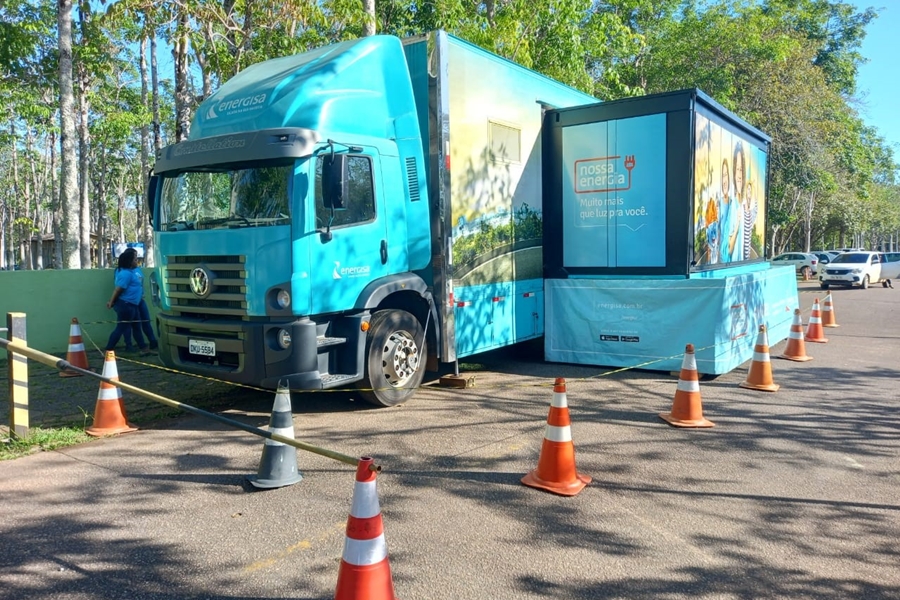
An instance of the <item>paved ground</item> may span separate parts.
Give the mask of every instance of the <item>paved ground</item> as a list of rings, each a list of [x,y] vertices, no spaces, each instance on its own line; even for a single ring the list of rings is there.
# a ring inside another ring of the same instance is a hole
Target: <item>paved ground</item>
[[[544,363],[533,357],[496,352],[480,357],[475,389],[453,390],[425,387],[409,404],[393,409],[368,409],[349,393],[293,395],[296,438],[354,456],[373,455],[386,470],[377,479],[397,597],[408,599],[783,598],[900,599],[900,420],[899,409],[900,290],[835,291],[839,328],[827,330],[829,344],[806,344],[811,363],[773,362],[778,393],[751,392],[736,386],[746,377],[746,367],[701,385],[705,416],[717,424],[712,430],[678,430],[656,417],[671,407],[676,381],[666,374],[639,371],[594,378],[604,370]],[[0,599],[333,598],[353,487],[353,468],[315,455],[299,454],[303,482],[277,490],[250,491],[244,476],[255,473],[262,449],[260,438],[194,417],[164,421],[131,434],[0,463]],[[562,498],[520,486],[519,479],[537,463],[554,377],[567,377],[578,468],[595,481],[575,498]],[[150,389],[186,401],[230,402],[229,415],[252,424],[267,425],[274,395],[226,388],[135,365],[120,367],[123,380],[148,377]],[[95,386],[45,373],[43,385],[53,392],[59,415],[73,406],[94,406]],[[807,312],[817,291],[804,283],[800,303]],[[137,399],[125,394],[130,416],[139,424]],[[49,392],[31,397],[36,406]]]

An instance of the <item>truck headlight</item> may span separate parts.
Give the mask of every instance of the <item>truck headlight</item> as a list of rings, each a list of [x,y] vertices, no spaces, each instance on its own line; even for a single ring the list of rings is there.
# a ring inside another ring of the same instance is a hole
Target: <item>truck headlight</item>
[[[291,297],[289,292],[283,289],[279,289],[276,295],[276,303],[280,309],[285,309],[290,306]]]
[[[279,346],[283,349],[288,349],[291,344],[291,335],[289,331],[285,329],[280,329],[277,335],[277,339]]]

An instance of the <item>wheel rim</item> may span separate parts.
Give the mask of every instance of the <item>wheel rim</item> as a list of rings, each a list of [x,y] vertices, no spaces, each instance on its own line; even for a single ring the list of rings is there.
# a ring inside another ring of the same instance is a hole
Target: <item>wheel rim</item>
[[[391,334],[383,347],[382,364],[385,380],[393,387],[402,387],[410,381],[418,370],[419,362],[419,349],[413,337],[407,331],[396,331]]]

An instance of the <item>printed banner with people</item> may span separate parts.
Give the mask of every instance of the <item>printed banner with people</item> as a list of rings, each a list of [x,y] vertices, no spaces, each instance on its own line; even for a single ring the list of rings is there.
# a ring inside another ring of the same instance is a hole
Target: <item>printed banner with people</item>
[[[763,258],[765,244],[766,152],[698,112],[696,116],[695,143],[694,204],[694,266],[726,265]]]

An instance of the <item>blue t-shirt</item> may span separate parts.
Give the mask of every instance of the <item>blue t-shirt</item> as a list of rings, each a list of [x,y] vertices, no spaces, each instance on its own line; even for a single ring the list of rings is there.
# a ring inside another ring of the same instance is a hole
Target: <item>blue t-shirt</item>
[[[734,238],[741,232],[738,231],[740,215],[738,213],[740,209],[737,202],[728,198],[720,198],[719,215],[719,232],[720,242],[719,249],[720,263],[726,263],[735,260],[735,254],[739,254],[741,250],[738,246],[743,241],[735,242],[734,250],[729,247],[733,237]]]
[[[143,275],[141,269],[137,268],[131,269],[126,269],[118,268],[115,273],[115,286],[124,290],[119,297],[122,301],[137,305],[141,302],[143,294]]]

